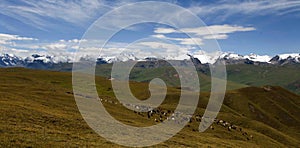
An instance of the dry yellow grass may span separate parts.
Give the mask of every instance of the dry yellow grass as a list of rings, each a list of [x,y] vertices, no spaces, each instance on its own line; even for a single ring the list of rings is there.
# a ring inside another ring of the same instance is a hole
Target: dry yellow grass
[[[56,72],[26,69],[20,68],[8,68],[4,69],[0,69],[0,111],[1,115],[0,126],[0,147],[97,147],[122,147],[104,139],[93,131],[84,121],[79,112],[73,95],[71,94],[72,90],[71,73]],[[223,106],[218,118],[228,121],[240,127],[249,134],[253,135],[254,138],[249,140],[239,131],[229,131],[225,128],[219,125],[214,124],[215,130],[209,129],[202,133],[192,131],[200,125],[194,121],[169,140],[152,147],[296,147],[300,145],[299,130],[299,109],[299,103],[300,97],[284,90],[280,88],[275,87],[271,92],[264,92],[262,88],[245,88],[228,92]],[[123,123],[134,126],[146,126],[156,124],[153,119],[149,119],[145,116],[143,117],[119,105],[115,105],[108,103],[103,103],[110,114]],[[98,77],[96,79],[99,97],[109,100],[114,100],[113,92],[110,88],[110,82],[104,78]],[[174,108],[178,99],[179,89],[169,88],[168,98],[161,107],[167,109]],[[144,99],[148,97],[147,88],[148,84],[144,83],[131,83],[132,89],[137,97]],[[203,113],[206,105],[209,93],[202,93],[196,113]],[[275,103],[275,107],[264,108],[263,106],[268,102],[260,101],[257,98]],[[248,102],[252,103],[256,110],[255,114],[249,110]],[[287,101],[283,102],[273,96],[285,96]],[[277,115],[281,113],[291,115],[291,119],[285,119],[283,115]],[[260,119],[256,116],[259,111],[265,118]],[[289,108],[292,104],[294,109]]]

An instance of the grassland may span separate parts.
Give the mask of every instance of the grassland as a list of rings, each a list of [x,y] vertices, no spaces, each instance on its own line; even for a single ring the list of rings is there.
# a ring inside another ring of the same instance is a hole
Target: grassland
[[[72,88],[71,73],[24,69],[25,68],[6,68],[0,70],[0,110],[1,114],[0,127],[0,147],[94,147],[98,146],[107,147],[122,147],[104,139],[95,133],[85,122],[81,116],[76,105],[72,92]],[[268,86],[263,87],[249,87],[238,89],[228,91],[218,118],[234,124],[243,129],[248,135],[252,135],[253,139],[248,140],[247,137],[238,131],[229,131],[221,126],[213,124],[215,130],[209,129],[202,133],[193,130],[200,125],[196,122],[192,122],[171,139],[154,147],[298,147],[300,144],[300,120],[299,116],[300,112],[300,96],[294,94],[280,87]],[[103,103],[109,113],[123,123],[134,126],[141,126],[158,124],[153,120],[139,115],[119,105]],[[99,97],[108,100],[115,100],[110,81],[103,77],[96,77],[97,88]],[[168,88],[167,98],[161,106],[162,108],[171,109],[175,107],[178,101],[180,93],[179,89],[173,88]],[[149,97],[148,84],[146,83],[131,82],[130,86],[133,92],[138,98],[143,99]],[[195,114],[203,114],[205,108],[209,97],[209,93],[201,92],[198,107]]]
[[[161,78],[168,86],[172,87],[176,87],[180,86],[180,82],[176,70],[172,67],[165,66],[165,67],[146,68],[134,67],[131,72],[129,77],[131,81],[142,82],[149,82],[154,78]],[[199,81],[201,89],[201,91],[210,91],[211,85],[211,78],[209,74],[209,72],[204,73],[202,72],[198,72]],[[111,75],[111,64],[104,64],[100,65],[97,65],[96,70],[96,75],[106,77],[110,77]],[[249,86],[248,85],[232,81],[228,80],[230,81],[227,81],[227,90],[231,90],[241,88]]]
[[[300,75],[299,77],[300,69],[300,64],[278,66],[280,65],[261,65],[239,64],[226,65],[227,77],[227,90],[232,90],[242,88],[249,86],[258,86],[269,85],[280,86],[291,91],[295,93],[300,94]],[[169,67],[146,68],[136,67],[131,71],[130,80],[140,82],[148,82],[155,77],[159,77],[163,79],[170,86],[180,86],[179,81],[174,81],[174,79],[178,79],[178,77],[175,77],[176,72],[173,68]],[[201,91],[209,91],[211,86],[210,87],[211,82],[209,67],[203,67],[198,71],[198,75],[200,79]],[[97,65],[96,74],[100,76],[106,77],[110,77],[111,64],[103,64],[101,65]]]
[[[227,65],[226,70],[227,68],[227,72],[228,80],[236,83],[243,84],[251,86],[274,85],[283,87],[298,94],[300,94],[299,88],[300,84],[300,74],[299,76],[300,70],[300,66],[299,64],[289,65],[278,66],[274,65],[254,65],[240,64],[238,65]]]

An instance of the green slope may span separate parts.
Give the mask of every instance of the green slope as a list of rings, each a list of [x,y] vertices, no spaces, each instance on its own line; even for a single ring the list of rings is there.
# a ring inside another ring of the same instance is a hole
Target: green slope
[[[275,85],[280,86],[281,86],[297,93],[300,94],[299,88],[299,81],[295,82],[295,81],[300,79],[300,64],[290,65],[279,66],[269,65],[253,65],[242,64],[238,65],[228,65],[226,66],[228,79],[230,81],[251,86]],[[294,82],[298,85],[292,85],[290,84]]]
[[[279,66],[273,65],[259,65],[239,64],[234,65],[227,65],[226,67],[228,84],[227,85],[227,90],[231,90],[241,88],[248,86],[255,86],[272,85],[281,86],[285,88],[298,94],[300,94],[300,66],[299,64]],[[157,77],[164,79],[169,86],[180,86],[178,77],[175,77],[176,72],[173,68],[169,67],[160,67],[156,68],[134,68],[131,72],[130,78],[132,81],[143,82],[148,82]],[[206,68],[199,70],[198,74],[200,79],[201,89],[204,91],[210,91],[210,81],[209,70]],[[101,76],[110,77],[111,64],[97,65],[96,74]]]
[[[0,147],[94,147],[98,146],[107,147],[121,147],[110,142],[99,136],[89,128],[80,115],[73,97],[72,92],[71,73],[55,72],[17,68],[8,68],[4,69],[0,69],[0,110],[1,114],[0,127]],[[199,126],[199,122],[192,122],[175,136],[167,141],[158,145],[158,147],[257,147],[296,147],[300,145],[299,128],[299,103],[300,97],[279,87],[262,88],[254,87],[245,87],[247,88],[229,91],[226,95],[225,100],[218,118],[234,124],[243,129],[243,133],[237,130],[229,131],[220,125],[213,124],[215,130],[209,129],[202,133],[194,131]],[[149,119],[145,116],[141,116],[119,105],[103,103],[109,113],[123,123],[134,126],[145,126],[157,124],[153,119]],[[100,77],[96,77],[97,87],[99,97],[108,100],[115,100],[111,87],[111,82],[105,78]],[[161,105],[162,108],[169,109],[175,108],[180,94],[179,89],[173,88],[168,88],[167,100]],[[133,92],[138,98],[143,99],[149,97],[148,84],[144,83],[131,82],[130,86]],[[202,92],[200,98],[196,114],[202,114],[208,101],[209,93]],[[253,139],[248,140],[249,135],[253,135]],[[247,131],[248,136],[242,134]]]
[[[283,87],[300,95],[300,64],[296,64],[282,65],[284,66],[265,64],[260,65],[240,64],[233,64],[231,65],[226,65],[228,82],[227,90],[242,88],[248,86],[253,86],[274,85]],[[174,78],[175,71],[167,65],[163,63],[163,67],[157,68],[145,68],[137,67],[132,70],[130,76],[131,80],[141,82],[148,82],[152,80],[152,78],[159,76],[165,80],[169,85],[174,86],[179,86],[179,82],[175,76]],[[200,66],[198,70],[202,90],[207,91],[211,88],[210,87],[209,68],[205,66]],[[96,74],[100,76],[110,77],[110,72],[112,64],[100,64],[102,65],[97,65]],[[71,71],[71,64],[61,64],[63,65],[54,66],[51,70],[67,71]]]
[[[149,68],[138,68],[136,67],[132,69],[132,70],[129,77],[131,81],[144,82],[150,82],[152,79],[156,78],[160,78],[165,81],[165,82],[168,86],[179,87],[180,85],[180,80],[175,69],[171,67],[167,67]],[[201,91],[210,91],[211,85],[211,80],[210,76],[200,72],[198,72],[199,81],[201,89]],[[110,77],[111,69],[111,64],[104,64],[100,65],[97,65],[96,72],[97,75],[106,77]],[[232,81],[227,81],[227,90],[231,90],[246,87],[249,85],[234,82]]]

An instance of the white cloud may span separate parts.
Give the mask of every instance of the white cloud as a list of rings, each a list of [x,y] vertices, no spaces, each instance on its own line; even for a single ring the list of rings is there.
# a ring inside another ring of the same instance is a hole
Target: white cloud
[[[203,45],[203,40],[200,38],[180,38],[168,37],[162,34],[153,34],[155,35],[151,35],[151,36],[156,38],[168,40],[179,41],[179,44],[184,45]]]
[[[192,28],[184,28],[179,30],[185,33],[192,33],[198,35],[198,36],[211,35],[227,34],[237,32],[239,32],[252,31],[256,29],[254,27],[250,27],[236,26],[238,25],[233,26],[226,24],[222,25],[215,25],[202,27]]]
[[[33,55],[31,54],[52,55],[58,57],[73,57],[73,49],[78,49],[79,42],[85,42],[86,40],[73,39],[71,40],[62,40],[51,42],[30,42],[22,43],[18,42],[14,43],[11,41],[16,40],[21,40],[25,41],[30,40],[37,40],[33,38],[21,37],[17,35],[6,35],[0,34],[0,41],[5,41],[4,44],[0,45],[1,49],[0,53],[5,53],[14,54],[23,57],[27,57]]]
[[[18,49],[13,48],[11,49],[13,52],[24,53],[28,53],[30,51],[26,50]]]
[[[202,38],[206,39],[227,39],[228,37],[228,35],[224,34],[217,34],[213,35],[207,35]]]
[[[0,33],[0,44],[14,44],[14,41],[28,41],[39,40],[35,38],[25,37],[24,37],[17,35],[6,34]]]
[[[162,39],[166,39],[167,37],[165,35],[161,34],[153,34],[155,35],[150,35],[153,37]],[[157,33],[156,31],[155,33]]]
[[[203,43],[201,38],[175,38],[175,39],[180,41],[180,44],[185,45],[202,45]]]
[[[294,12],[300,11],[299,9],[300,5],[300,1],[280,0],[266,0],[262,1],[220,1],[216,3],[208,4],[196,4],[189,8],[188,9],[202,17],[209,18],[213,21],[222,21],[233,15],[245,15],[249,16],[266,15],[282,15]]]
[[[29,1],[25,0],[20,3],[13,4],[8,1],[0,3],[0,14],[11,17],[26,24],[42,29],[49,27],[52,25],[57,25],[54,20],[64,21],[79,26],[88,25],[102,15],[115,7],[132,2],[136,2],[134,0],[113,2],[102,0],[89,0],[67,1],[45,1],[33,0]],[[235,14],[252,15],[265,15],[269,14],[274,15],[282,15],[299,11],[300,1],[278,0],[275,1],[271,0],[267,0],[265,1],[221,1],[210,3],[192,2],[191,6],[186,8],[204,18],[209,18],[214,21],[221,21]],[[158,30],[154,30],[158,33],[166,33],[174,31],[173,29],[162,29]],[[13,29],[13,26],[5,25],[5,22],[1,22],[2,25]]]
[[[5,34],[1,33],[0,34],[0,39],[3,40],[38,40],[34,38],[25,37],[22,37],[18,35]]]
[[[82,25],[94,19],[100,14],[106,12],[111,9],[111,6],[107,5],[105,1],[95,0],[71,1],[40,1],[23,1],[21,5],[4,2],[0,4],[0,10],[1,8],[0,14],[2,14],[11,17],[29,25],[39,28],[45,28],[49,27],[53,23],[48,18],[56,19],[60,20],[77,25]]]
[[[179,44],[184,45],[204,45],[203,40],[218,39],[226,39],[228,38],[228,34],[237,32],[241,32],[252,31],[256,29],[253,27],[246,27],[234,25],[228,25],[226,24],[222,25],[218,25],[204,26],[192,28],[184,28],[177,30],[176,30],[172,28],[156,28],[153,33],[160,33],[152,35],[152,37],[163,39],[178,41],[179,41]],[[197,37],[191,38],[180,38],[168,37],[163,34],[172,34],[174,33],[178,33],[178,34],[182,33],[191,34],[195,35]]]
[[[187,59],[189,57],[185,54],[189,53],[191,48],[188,46],[175,44],[164,42],[150,41],[148,42],[141,42],[136,45],[135,48],[138,49],[143,52],[147,52],[147,54],[143,56],[145,57],[148,56],[165,57],[169,57],[170,59],[177,57],[177,58],[180,57],[183,59]]]
[[[79,43],[80,40],[76,39],[72,39],[74,40],[70,40],[67,42]]]
[[[69,49],[78,49],[79,47],[79,43],[82,43],[87,41],[88,40],[72,39],[70,40],[60,40],[56,42],[46,43],[36,43],[33,45],[26,46],[22,46],[25,47],[33,49],[43,49],[49,52],[56,52],[67,51]]]
[[[5,54],[3,53],[7,54],[11,54],[23,57],[29,56],[30,52],[29,50],[25,50],[21,49],[11,48],[3,46],[0,45],[0,54]]]
[[[67,50],[65,49],[69,46],[68,45],[60,43],[52,43],[54,44],[50,44],[40,47],[48,50]]]
[[[175,29],[171,28],[155,28],[154,32],[157,33],[161,34],[165,34],[177,32]]]
[[[245,27],[241,26],[224,24],[225,25],[218,25],[204,26],[193,28],[184,28],[177,30],[170,28],[156,28],[154,32],[155,33],[161,33],[158,35],[153,37],[164,37],[160,34],[180,33],[190,33],[194,34],[198,36],[212,35],[216,35],[220,34],[225,35],[230,33],[239,32],[252,31],[256,29],[253,27]],[[169,31],[166,31],[167,30]]]
[[[1,52],[3,53],[18,54],[23,53],[27,53],[30,51],[21,49],[11,48],[1,47]]]
[[[174,48],[172,49],[177,48],[179,47],[173,44],[166,43],[160,42],[155,42],[151,41],[153,42],[141,42],[137,44],[142,45],[148,46],[154,49],[171,49]]]

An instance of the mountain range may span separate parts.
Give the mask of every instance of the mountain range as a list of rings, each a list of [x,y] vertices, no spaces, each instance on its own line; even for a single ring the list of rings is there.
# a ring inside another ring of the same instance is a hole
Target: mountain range
[[[203,53],[201,54],[194,54],[196,55],[187,54],[187,57],[191,58],[194,63],[199,64],[213,64],[219,60],[224,60],[228,64],[255,64],[253,65],[262,64],[282,65],[291,64],[295,64],[300,63],[300,53],[284,54],[280,54],[273,57],[266,55],[258,55],[254,54],[246,55],[242,55],[234,53],[223,53],[216,56],[211,56],[207,54]],[[34,54],[30,56],[26,57],[21,57],[11,54],[4,54],[6,53],[0,55],[0,67],[18,67],[39,68],[46,69],[58,64],[69,63],[73,63],[72,58],[63,56],[44,55]],[[135,61],[156,61],[160,59],[153,57],[137,58],[134,54],[130,53],[123,53],[118,56],[102,56],[97,58],[97,63],[102,64],[118,62]],[[91,60],[93,58],[83,57],[79,60]],[[176,60],[176,58],[167,58],[167,57],[163,60]],[[180,61],[185,61],[184,59]]]
[[[32,54],[31,56],[25,57],[20,57],[13,54],[4,54],[0,55],[0,67],[24,67],[28,68],[45,69],[51,68],[54,65],[65,63],[70,63],[70,59],[65,58],[65,59],[60,57],[60,58],[54,56],[46,55]]]

